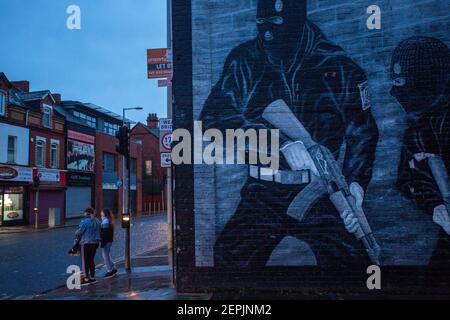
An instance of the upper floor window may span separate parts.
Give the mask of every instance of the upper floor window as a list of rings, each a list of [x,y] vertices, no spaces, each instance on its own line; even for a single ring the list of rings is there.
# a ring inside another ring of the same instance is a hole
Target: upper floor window
[[[53,127],[52,126],[52,108],[49,106],[44,106],[44,112],[43,123],[44,127],[49,128]]]
[[[78,111],[74,111],[73,114],[76,117],[80,119],[84,122],[90,127],[96,129],[97,127],[97,120],[95,117],[89,116],[83,113]]]
[[[107,152],[103,153],[103,168],[104,172],[111,173],[115,173],[116,171],[116,154],[106,153]]]
[[[36,166],[39,167],[44,167],[45,165],[45,140],[39,139],[37,139],[36,144]]]
[[[5,115],[6,109],[6,93],[5,93],[2,91],[0,91],[0,115]]]
[[[110,123],[111,122],[104,122],[104,133],[109,134],[107,135],[115,136],[119,129],[119,125]]]
[[[131,159],[130,164],[130,171],[131,175],[136,176],[137,172],[137,163],[136,159]]]
[[[52,141],[51,146],[51,167],[54,168],[58,168],[59,161],[59,142],[57,141]]]
[[[153,164],[152,160],[149,160],[145,161],[145,175],[148,176],[152,176],[153,172]]]
[[[15,136],[8,136],[8,140],[7,159],[7,163],[14,164],[16,163],[17,157],[17,137]]]

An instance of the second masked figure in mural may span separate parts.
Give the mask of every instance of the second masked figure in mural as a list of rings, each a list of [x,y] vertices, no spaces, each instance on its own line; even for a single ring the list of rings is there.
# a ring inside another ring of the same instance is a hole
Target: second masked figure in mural
[[[430,265],[437,276],[447,270],[446,275],[450,275],[450,183],[449,179],[450,165],[450,50],[443,42],[437,39],[425,37],[414,37],[401,42],[394,52],[391,65],[391,73],[394,83],[391,94],[398,100],[409,116],[409,127],[406,132],[401,162],[399,170],[398,187],[408,197],[414,200],[418,207],[432,216],[435,223],[440,226],[440,233],[438,243],[431,258]]]
[[[307,20],[306,1],[294,0],[259,0],[257,11],[258,37],[233,49],[226,61],[222,76],[213,89],[200,116],[205,128],[230,129],[275,129],[262,116],[267,107],[277,101],[283,101],[306,129],[314,141],[328,148],[342,165],[342,170],[359,207],[363,203],[365,191],[371,179],[375,152],[378,139],[378,130],[371,113],[371,105],[367,79],[361,68],[347,56],[341,48],[329,42],[316,25]],[[326,196],[308,202],[308,181],[294,183],[292,177],[294,171],[309,170],[313,176],[316,170],[304,145],[282,134],[280,140],[282,153],[279,177],[270,179],[262,178],[260,167],[250,167],[249,178],[241,193],[241,201],[235,213],[217,239],[214,250],[215,266],[227,268],[246,268],[265,267],[273,251],[285,237],[292,236],[307,243],[315,255],[318,266],[324,270],[333,270],[360,266],[364,268],[372,264],[363,246],[353,234],[358,227],[356,218],[350,214],[341,216]],[[287,213],[294,200],[304,198],[304,216],[297,220]]]

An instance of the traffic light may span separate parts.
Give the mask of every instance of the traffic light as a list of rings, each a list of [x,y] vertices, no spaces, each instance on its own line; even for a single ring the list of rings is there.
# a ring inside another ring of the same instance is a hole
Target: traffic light
[[[126,126],[121,126],[116,134],[116,138],[119,140],[119,144],[116,145],[116,151],[120,154],[126,157],[128,157],[130,153],[130,131],[128,127]]]
[[[131,224],[130,222],[131,218],[129,213],[123,213],[122,216],[122,228],[126,229],[130,228]]]
[[[39,175],[36,175],[33,179],[33,185],[35,189],[39,188],[40,184],[40,179]]]

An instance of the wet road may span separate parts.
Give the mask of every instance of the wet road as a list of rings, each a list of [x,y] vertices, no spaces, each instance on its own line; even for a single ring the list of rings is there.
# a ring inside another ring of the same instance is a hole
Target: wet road
[[[74,233],[77,228],[64,228],[47,231],[43,231],[35,233],[7,234],[0,235],[0,299],[5,299],[30,296],[65,284],[67,277],[66,270],[69,265],[80,265],[80,258],[67,256],[67,252],[72,247]],[[133,222],[132,233],[132,255],[143,253],[165,245],[167,238],[166,233],[167,229],[166,216],[161,215],[137,219]],[[115,261],[124,257],[124,232],[119,225],[112,251],[112,256]],[[100,249],[95,260],[97,264],[102,263]]]

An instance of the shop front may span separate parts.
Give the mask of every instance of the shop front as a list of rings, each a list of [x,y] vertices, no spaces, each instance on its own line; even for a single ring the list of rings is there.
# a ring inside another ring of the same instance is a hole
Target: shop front
[[[28,167],[20,167],[4,165],[0,165],[0,227],[5,227],[25,225],[27,223],[27,219],[29,191],[33,180],[33,169]]]
[[[40,183],[38,187],[34,186],[30,194],[29,224],[35,224],[36,218],[38,219],[38,225],[45,226],[53,227],[65,224],[66,172],[62,170],[52,169],[34,169],[33,175],[40,177]]]
[[[95,183],[95,177],[93,173],[77,172],[68,172],[67,177],[66,204],[66,219],[78,218],[82,216],[86,208],[93,206],[94,187]]]
[[[67,168],[69,169],[67,176],[66,205],[66,219],[78,218],[82,216],[85,209],[93,206],[95,179],[94,169],[95,167],[95,131],[89,133],[88,129],[77,126],[72,123],[67,127],[74,130],[68,130]]]

